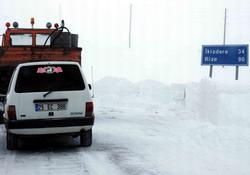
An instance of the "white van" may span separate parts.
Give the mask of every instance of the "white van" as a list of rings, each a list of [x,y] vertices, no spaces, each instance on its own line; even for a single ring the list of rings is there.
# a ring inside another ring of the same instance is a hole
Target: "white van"
[[[80,135],[80,140],[81,146],[90,146],[92,143],[92,127],[94,123],[93,103],[90,91],[90,87],[87,83],[86,79],[79,64],[75,62],[65,62],[57,61],[55,62],[31,62],[18,65],[12,76],[7,95],[6,100],[4,118],[7,136],[6,135],[7,149],[16,149],[18,145],[18,139],[23,136],[36,135],[47,135],[68,134],[74,136]]]

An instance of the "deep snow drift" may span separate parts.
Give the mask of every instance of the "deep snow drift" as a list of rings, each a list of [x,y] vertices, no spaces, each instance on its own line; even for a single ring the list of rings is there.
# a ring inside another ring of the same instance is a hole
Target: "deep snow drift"
[[[250,97],[250,86],[239,84],[235,82],[224,84],[211,80],[205,79],[198,83],[193,83],[182,85],[177,84],[169,86],[151,80],[135,83],[120,78],[107,77],[97,82],[94,87],[96,121],[93,132],[94,139],[92,147],[88,148],[77,147],[79,139],[56,140],[41,142],[42,146],[36,149],[25,149],[17,151],[7,151],[5,147],[5,133],[2,125],[0,136],[0,161],[0,174],[26,174],[79,174],[102,175],[187,175],[218,175],[222,174],[233,175],[245,175],[250,174],[250,148],[250,109],[248,105]]]

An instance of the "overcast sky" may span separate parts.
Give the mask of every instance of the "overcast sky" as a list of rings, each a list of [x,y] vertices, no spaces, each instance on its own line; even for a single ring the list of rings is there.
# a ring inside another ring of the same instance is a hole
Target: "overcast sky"
[[[249,44],[250,38],[250,4],[248,0],[74,0],[70,1],[66,0],[0,0],[0,30],[2,34],[5,30],[5,24],[7,21],[11,22],[18,21],[20,27],[30,27],[30,18],[35,17],[35,27],[44,27],[47,21],[54,23],[64,19],[67,27],[74,33],[79,34],[79,44],[83,49],[82,57],[84,70],[89,78],[90,74],[90,69],[92,65],[94,69],[94,75],[96,80],[106,76],[114,76],[123,77],[133,81],[138,81],[146,79],[152,79],[168,83],[180,83],[200,80],[201,78],[208,77],[209,68],[200,66],[202,44],[223,44],[223,37],[224,9],[228,8],[227,19],[227,31],[226,44]],[[234,79],[234,67],[216,67],[214,71],[214,77],[224,79]],[[132,15],[132,47],[128,49],[129,13],[129,8],[131,2],[133,8]],[[250,74],[249,67],[242,67],[240,70],[240,81],[250,81]]]

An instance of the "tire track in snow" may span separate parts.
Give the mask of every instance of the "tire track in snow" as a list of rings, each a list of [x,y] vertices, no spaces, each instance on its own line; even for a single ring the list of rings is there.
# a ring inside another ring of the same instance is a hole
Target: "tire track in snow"
[[[96,111],[97,116],[102,116],[97,118],[96,123],[96,127],[94,130],[94,143],[92,147],[92,151],[99,152],[104,156],[107,162],[117,169],[120,170],[120,174],[139,175],[163,175],[159,169],[159,167],[145,156],[143,152],[139,151],[137,152],[137,148],[140,149],[143,143],[137,140],[138,138],[140,141],[140,137],[136,137],[139,135],[147,135],[150,133],[152,136],[152,127],[147,125],[149,124],[144,122],[144,120],[140,121],[140,123],[136,122],[140,119],[137,118],[145,119],[145,117],[134,115],[127,116],[128,112],[127,113],[128,108],[124,107],[107,106],[103,107],[99,107],[99,111]],[[137,108],[133,108],[128,110],[133,114],[137,114],[138,111],[143,113],[145,109]],[[116,116],[115,118],[109,116]],[[149,127],[151,132],[148,131]],[[134,143],[134,139],[137,141]],[[137,147],[135,150],[134,147]]]
[[[110,174],[123,175],[163,175],[158,169],[147,160],[144,157],[144,156],[134,152],[124,145],[118,143],[106,142],[100,142],[101,138],[99,138],[97,134],[96,136],[98,137],[96,141],[90,151],[85,155],[90,161],[91,163],[91,159],[95,160],[99,160],[95,163],[97,164],[101,164],[102,166],[105,161],[105,170],[98,172],[93,172],[93,174],[102,174],[100,172],[102,172],[104,174],[108,174],[108,172],[115,172]],[[95,154],[95,158],[91,157]],[[88,160],[85,162],[89,162]],[[88,167],[90,167],[89,164]]]

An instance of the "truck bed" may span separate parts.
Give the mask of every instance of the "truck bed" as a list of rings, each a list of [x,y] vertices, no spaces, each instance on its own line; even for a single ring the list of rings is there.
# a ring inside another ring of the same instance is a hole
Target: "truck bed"
[[[21,63],[35,61],[72,61],[76,62],[81,63],[81,48],[65,48],[37,47],[24,47],[26,46],[20,47],[0,47],[0,70],[2,68],[1,67],[12,66],[16,66]]]

